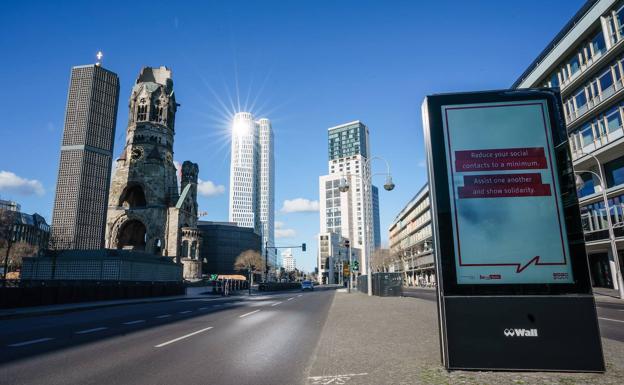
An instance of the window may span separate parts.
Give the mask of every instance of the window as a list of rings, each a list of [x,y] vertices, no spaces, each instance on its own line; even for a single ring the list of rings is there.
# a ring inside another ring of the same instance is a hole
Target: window
[[[574,96],[574,99],[576,103],[576,109],[578,110],[585,106],[587,102],[587,98],[586,97],[584,88],[580,88],[582,89]]]
[[[593,133],[592,131],[592,127],[590,123],[588,123],[582,127],[580,131],[581,136],[582,140],[583,146],[586,146],[593,143],[594,141]]]
[[[578,54],[574,54],[568,63],[569,64],[570,72],[570,76],[572,76],[580,70],[580,63]]]
[[[600,87],[603,92],[607,89],[611,87],[613,84],[613,80],[610,68],[609,67],[599,78]]]
[[[579,174],[584,183],[582,187],[578,190],[578,193],[579,197],[584,197],[592,194],[595,192],[594,183],[592,176],[592,174],[586,173],[581,173],[583,174]]]
[[[622,123],[618,105],[612,108],[606,113],[607,125],[608,132],[612,132],[617,130],[617,129],[621,127]]]
[[[601,29],[600,29],[596,35],[594,37],[591,42],[591,46],[593,51],[593,56],[597,56],[601,54],[605,51],[606,51],[606,46],[604,38],[604,36]]]
[[[622,184],[624,184],[624,156],[607,163],[604,166],[606,181],[608,188]]]

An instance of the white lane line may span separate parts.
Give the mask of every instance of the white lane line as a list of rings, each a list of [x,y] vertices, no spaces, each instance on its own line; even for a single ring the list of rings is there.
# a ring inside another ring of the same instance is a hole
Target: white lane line
[[[106,327],[96,327],[98,328],[94,328],[78,331],[74,333],[76,334],[85,334],[99,331],[104,330],[109,328]]]
[[[157,316],[154,318],[161,319],[171,317],[171,314],[165,314]]]
[[[187,314],[193,312],[190,310],[186,310],[188,311],[182,311],[178,313],[180,314]]]
[[[44,342],[46,341],[53,340],[53,338],[49,338],[45,337],[47,338],[42,338],[34,340],[27,341],[8,345],[10,347],[19,347],[33,344],[38,343]]]
[[[355,373],[353,374],[332,375],[326,376],[318,376],[308,377],[308,379],[312,381],[310,383],[315,385],[328,384],[344,384],[350,380],[354,377],[359,376],[365,376],[369,373]]]
[[[145,320],[133,320],[135,321],[130,321],[122,323],[125,325],[131,325],[145,322]]]
[[[201,311],[202,310],[206,310],[210,308],[207,307],[201,307],[197,309]]]
[[[276,306],[282,303],[283,302],[277,302],[271,305],[272,306]]]
[[[610,321],[624,323],[624,320],[620,320],[612,319],[608,318],[598,317],[598,319]]]
[[[302,297],[302,294],[300,294],[296,297]]]
[[[293,297],[289,298],[288,297],[287,301],[293,300],[295,298]]]
[[[154,346],[156,347],[154,348],[159,348],[170,344],[181,340],[195,335],[211,329],[214,327],[208,327],[197,331],[188,334],[174,339]]]
[[[222,304],[215,304],[211,306],[215,307],[219,307],[224,305]]]
[[[239,317],[239,318],[243,318],[247,316],[261,311],[262,310],[258,309],[242,315],[240,316]]]

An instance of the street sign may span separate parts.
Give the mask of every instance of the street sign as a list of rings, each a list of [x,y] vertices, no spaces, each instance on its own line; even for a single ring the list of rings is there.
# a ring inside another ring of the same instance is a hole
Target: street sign
[[[501,369],[591,371],[605,371],[595,308],[590,283],[574,175],[559,93],[552,90],[532,89],[436,95],[427,97],[422,107],[432,209],[443,363],[449,369]]]

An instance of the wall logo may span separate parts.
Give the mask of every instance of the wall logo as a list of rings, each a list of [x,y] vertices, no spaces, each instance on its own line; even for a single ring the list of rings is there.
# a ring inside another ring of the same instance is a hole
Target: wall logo
[[[504,329],[503,333],[505,337],[538,337],[538,330],[536,329]]]

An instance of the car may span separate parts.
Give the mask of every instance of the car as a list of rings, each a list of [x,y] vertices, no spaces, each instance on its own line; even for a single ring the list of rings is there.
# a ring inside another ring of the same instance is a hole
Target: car
[[[302,281],[301,284],[301,290],[303,291],[308,290],[312,291],[314,290],[314,286],[312,282],[310,281]]]

